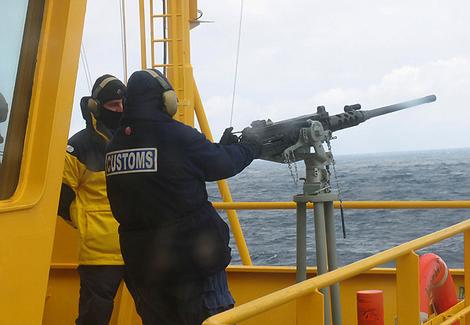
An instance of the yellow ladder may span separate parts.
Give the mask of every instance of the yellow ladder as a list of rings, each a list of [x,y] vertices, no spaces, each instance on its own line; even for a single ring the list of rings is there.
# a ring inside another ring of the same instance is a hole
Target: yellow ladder
[[[174,87],[179,100],[178,114],[175,118],[179,121],[189,125],[194,126],[194,93],[192,69],[190,62],[190,57],[189,34],[190,24],[188,0],[184,1],[173,1],[163,0],[158,9],[154,4],[154,0],[150,0],[150,8],[151,68],[162,68]],[[161,45],[163,50],[163,57],[157,60],[155,48]],[[161,26],[162,35],[160,37],[156,35],[157,26]],[[168,55],[168,61],[164,62],[165,55]],[[162,11],[157,11],[160,7]]]

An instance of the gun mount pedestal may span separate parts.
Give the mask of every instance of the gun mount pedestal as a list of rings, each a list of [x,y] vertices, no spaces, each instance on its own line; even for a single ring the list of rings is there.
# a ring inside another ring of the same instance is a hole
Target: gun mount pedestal
[[[306,146],[314,148],[315,153],[297,153],[297,157],[302,156],[306,166],[306,174],[303,187],[303,194],[294,195],[293,199],[296,203],[297,225],[297,260],[296,281],[300,282],[306,279],[306,268],[307,244],[306,246],[307,203],[311,201],[314,205],[314,218],[317,268],[317,273],[322,274],[337,269],[336,243],[335,222],[333,210],[333,201],[338,200],[338,195],[331,192],[329,174],[327,168],[333,161],[331,154],[323,149],[322,142],[331,140],[331,132],[324,131],[320,123],[313,121],[310,128],[302,129],[299,141],[295,146],[291,147],[293,151]],[[333,325],[342,325],[339,283],[336,283],[329,288],[324,288],[320,290],[324,296],[324,313],[325,325],[330,325],[330,293],[331,295],[331,305],[333,321]],[[294,152],[287,150],[286,157]]]

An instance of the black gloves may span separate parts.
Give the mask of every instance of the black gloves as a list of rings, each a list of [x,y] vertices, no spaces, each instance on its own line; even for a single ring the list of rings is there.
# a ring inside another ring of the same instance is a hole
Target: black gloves
[[[219,144],[226,145],[234,144],[239,142],[239,140],[237,136],[232,133],[233,129],[233,127],[228,127],[230,128],[226,128],[219,142]]]
[[[248,137],[245,132],[242,132],[242,136],[240,139],[232,133],[234,127],[228,127],[224,132],[218,144],[226,145],[235,144],[240,142],[242,144],[250,148],[253,153],[253,158],[256,159],[260,158],[262,149],[262,143],[258,136],[252,133]]]

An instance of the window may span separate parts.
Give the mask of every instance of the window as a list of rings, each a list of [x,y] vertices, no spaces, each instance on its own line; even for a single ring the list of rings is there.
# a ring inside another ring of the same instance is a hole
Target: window
[[[32,85],[35,69],[35,65],[40,34],[44,7],[44,0],[35,1],[22,0],[2,1],[0,5],[2,20],[2,27],[0,31],[0,133],[0,200],[10,197],[15,191],[18,181],[26,127],[32,89]]]

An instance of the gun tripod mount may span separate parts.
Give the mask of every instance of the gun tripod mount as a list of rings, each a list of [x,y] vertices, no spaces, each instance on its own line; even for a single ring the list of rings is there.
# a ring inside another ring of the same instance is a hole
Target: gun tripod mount
[[[338,199],[338,195],[331,190],[329,174],[327,168],[333,161],[331,152],[326,152],[322,143],[329,142],[332,138],[331,130],[325,130],[319,121],[308,120],[310,127],[300,128],[299,141],[282,152],[287,161],[292,157],[303,158],[306,168],[306,176],[303,180],[303,194],[295,195],[293,199],[296,203],[297,227],[297,260],[296,281],[300,282],[306,279],[306,219],[306,206],[309,201],[314,204],[314,217],[317,269],[317,273],[322,274],[337,269],[335,222],[333,208],[333,201]],[[330,286],[330,292],[327,287],[320,290],[324,296],[324,316],[325,324],[330,324],[330,304],[329,291],[331,294],[333,325],[341,325],[341,311],[339,283]],[[315,152],[310,152],[312,147]]]

